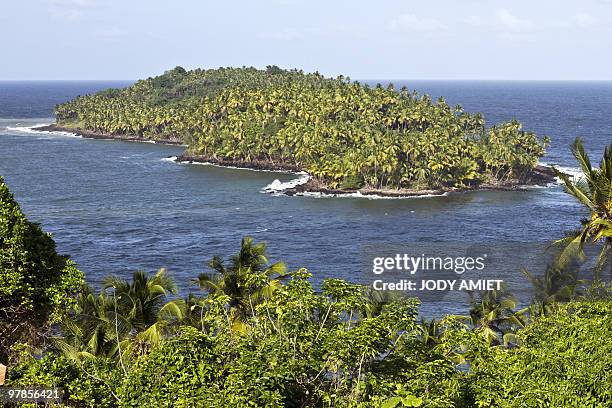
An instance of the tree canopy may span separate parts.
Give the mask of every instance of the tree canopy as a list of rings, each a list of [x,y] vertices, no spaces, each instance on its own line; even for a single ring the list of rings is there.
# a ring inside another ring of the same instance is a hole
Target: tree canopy
[[[55,244],[50,234],[44,233],[38,225],[28,221],[1,176],[0,178],[0,362],[9,358],[9,348],[21,342],[35,343],[36,339],[48,325],[59,320],[74,302],[73,296],[78,290],[83,282],[82,273],[77,270],[75,263],[68,258],[57,254]]]
[[[129,88],[80,97],[56,107],[58,125],[111,135],[130,135],[155,140],[183,141],[189,145],[189,154],[205,159],[226,160],[305,170],[321,183],[332,188],[358,189],[362,188],[383,189],[474,186],[484,183],[522,182],[537,164],[548,142],[527,131],[516,121],[486,127],[483,115],[466,113],[460,106],[452,107],[442,98],[436,101],[405,89],[395,90],[393,85],[370,87],[341,76],[334,79],[311,73],[270,66],[265,70],[250,68],[226,68],[186,71],[179,66],[159,76],[139,81]]]

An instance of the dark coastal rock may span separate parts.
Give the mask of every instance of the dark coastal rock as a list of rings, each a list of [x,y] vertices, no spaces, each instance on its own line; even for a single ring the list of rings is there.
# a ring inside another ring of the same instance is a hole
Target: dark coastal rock
[[[538,165],[531,172],[527,181],[528,184],[537,185],[545,185],[556,182],[556,176],[552,168],[548,166]]]
[[[492,184],[483,183],[477,186],[461,188],[448,187],[444,188],[420,190],[398,189],[373,189],[369,188],[359,189],[332,189],[314,180],[311,180],[304,184],[289,189],[285,191],[286,195],[292,196],[305,193],[319,193],[332,196],[337,196],[355,193],[365,196],[391,197],[395,198],[425,196],[426,195],[441,195],[453,192],[462,192],[488,190],[509,191],[517,191],[534,186],[546,186],[556,182],[556,177],[552,168],[546,166],[538,165],[521,181],[513,180],[504,183]]]
[[[388,190],[366,189],[333,189],[321,184],[313,179],[308,182],[286,190],[284,194],[291,196],[307,193],[318,193],[330,196],[340,196],[350,194],[358,193],[363,196],[395,197],[395,198],[420,196],[427,195],[441,195],[453,190],[447,189],[421,190],[410,190],[404,189],[396,190],[386,189]]]
[[[126,141],[143,142],[149,143],[153,142],[158,144],[175,145],[181,145],[185,144],[181,140],[169,139],[150,139],[133,135],[119,134],[112,135],[103,133],[100,133],[88,130],[76,128],[65,127],[55,124],[53,124],[31,128],[34,130],[41,131],[56,131],[73,133],[85,138],[96,139],[114,139]]]
[[[298,172],[302,170],[294,165],[280,163],[276,163],[264,160],[256,160],[248,161],[234,160],[209,156],[196,155],[192,155],[185,153],[177,158],[177,162],[202,163],[207,163],[227,167],[232,167],[259,170],[277,171]]]

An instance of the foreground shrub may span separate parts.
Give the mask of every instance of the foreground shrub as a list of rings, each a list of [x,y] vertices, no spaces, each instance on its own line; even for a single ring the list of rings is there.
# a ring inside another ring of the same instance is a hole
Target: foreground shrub
[[[90,359],[80,362],[75,361],[54,353],[48,353],[43,358],[24,357],[18,365],[11,370],[11,386],[30,387],[34,386],[50,388],[55,387],[62,388],[65,394],[66,406],[91,407],[109,408],[118,406],[118,399],[114,389],[121,384],[123,374],[114,361],[103,358]]]
[[[440,320],[418,322],[419,302],[413,299],[371,293],[365,287],[337,279],[325,280],[320,291],[313,289],[310,273],[303,269],[288,274],[282,264],[269,264],[264,245],[244,239],[239,254],[228,263],[217,257],[211,263],[216,275],[197,278],[205,293],[165,303],[165,297],[150,297],[156,291],[116,291],[131,299],[125,310],[117,303],[96,303],[75,309],[61,327],[74,326],[68,337],[91,331],[94,335],[81,336],[79,341],[54,340],[41,358],[22,357],[21,363],[10,371],[10,385],[62,387],[66,393],[66,407],[381,407],[605,407],[612,398],[609,386],[612,380],[612,326],[608,318],[612,310],[612,302],[603,300],[575,301],[565,304],[551,303],[546,313],[519,330],[508,347],[490,340],[487,324],[466,325],[464,316],[448,316]],[[159,306],[171,304],[177,313],[162,313],[167,306],[151,309],[150,328],[160,324],[159,336],[140,336],[131,317],[154,298]],[[122,282],[114,287],[135,288],[134,282],[158,282],[152,277],[135,275],[132,282]],[[492,298],[488,310],[499,310]],[[606,293],[606,286],[596,291]]]
[[[38,225],[28,221],[1,176],[0,178],[0,362],[8,363],[11,346],[21,342],[35,344],[50,324],[58,321],[73,301],[71,297],[83,283],[83,277],[70,258],[56,254],[55,244],[50,234],[44,233]]]
[[[121,390],[122,405],[133,407],[154,404],[161,406],[183,406],[255,407],[350,406],[376,406],[404,391],[402,387],[405,383],[407,392],[434,406],[453,406],[459,396],[458,373],[450,360],[428,348],[419,340],[420,327],[417,322],[418,302],[414,300],[400,300],[384,306],[373,315],[367,313],[370,304],[362,287],[339,280],[326,280],[322,293],[316,295],[309,281],[309,274],[301,270],[285,285],[275,287],[264,300],[259,300],[250,315],[241,317],[241,322],[229,320],[222,304],[227,304],[228,296],[210,296],[199,321],[193,322],[199,327],[184,327],[179,336],[165,341],[137,362]]]
[[[204,407],[223,406],[224,402],[220,397],[219,388],[219,380],[222,376],[223,370],[219,356],[214,353],[211,339],[206,335],[193,327],[184,327],[178,336],[167,340],[153,349],[149,355],[143,357],[135,364],[119,390],[122,407],[161,407],[188,406],[193,407],[200,406]]]
[[[578,303],[574,302],[562,306],[552,315],[539,318],[519,333],[520,347],[510,350],[495,348],[471,373],[471,386],[477,406],[520,407],[609,407],[612,400],[612,322],[610,318],[612,311],[612,302]]]

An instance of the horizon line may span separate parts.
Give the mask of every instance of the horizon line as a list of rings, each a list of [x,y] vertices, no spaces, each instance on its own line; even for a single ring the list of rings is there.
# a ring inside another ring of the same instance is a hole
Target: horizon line
[[[476,78],[461,78],[457,79],[443,78],[353,78],[348,76],[352,82],[356,81],[361,82],[383,81],[387,82],[398,81],[430,81],[478,82],[565,82],[612,82],[612,78],[606,79],[540,79],[536,78],[528,79],[502,78],[491,79],[489,78],[482,79]],[[136,79],[48,79],[0,79],[0,82],[137,82],[135,81],[156,77],[154,76],[147,76],[147,77]],[[326,78],[337,78],[337,76],[326,76]]]

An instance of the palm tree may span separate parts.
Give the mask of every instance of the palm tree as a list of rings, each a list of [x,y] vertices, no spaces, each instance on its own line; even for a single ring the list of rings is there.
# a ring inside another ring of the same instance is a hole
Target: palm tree
[[[209,312],[210,308],[206,297],[196,295],[190,292],[184,300],[185,309],[185,314],[180,324],[188,325],[199,329],[203,332],[207,332],[210,328],[205,319],[206,314]]]
[[[74,360],[81,360],[101,356],[111,358],[116,357],[121,346],[120,343],[127,338],[130,332],[130,326],[126,319],[116,311],[117,309],[114,299],[103,292],[96,296],[86,284],[76,298],[76,309],[72,318],[66,319],[62,322],[62,336],[55,339],[55,345],[68,357]]]
[[[370,287],[366,287],[364,294],[365,303],[364,310],[361,312],[368,317],[375,317],[381,314],[385,306],[402,299],[403,295],[403,292],[395,291],[385,291],[375,290]]]
[[[221,257],[215,256],[208,264],[214,273],[201,273],[196,280],[200,288],[216,295],[225,295],[229,297],[228,307],[241,320],[248,316],[254,315],[254,306],[267,297],[281,284],[281,280],[288,276],[286,266],[282,261],[270,265],[266,253],[266,244],[262,242],[255,244],[252,237],[246,237],[242,239],[240,251],[231,258],[231,262],[228,266]]]
[[[343,185],[380,189],[403,188],[460,187],[476,185],[484,180],[501,182],[524,179],[543,154],[548,141],[523,130],[517,121],[486,128],[482,115],[465,113],[461,108],[451,108],[445,100],[434,101],[429,97],[382,87],[370,88],[341,77],[335,79],[296,71],[258,70],[251,68],[223,68],[214,70],[196,70],[174,75],[168,73],[141,81],[126,89],[80,97],[56,107],[57,121],[62,125],[111,134],[132,134],[140,137],[170,140],[182,139],[189,144],[189,153],[207,160],[257,161],[309,171],[320,184],[334,189]],[[360,182],[348,183],[352,179]]]
[[[526,315],[527,309],[516,311],[517,303],[516,299],[509,293],[503,290],[495,290],[481,293],[479,297],[470,292],[470,301],[471,307],[468,318],[473,327],[480,333],[481,333],[488,343],[493,345],[506,344],[512,341],[514,332],[526,325]]]
[[[578,279],[578,268],[573,264],[562,264],[557,256],[553,263],[549,264],[546,268],[543,276],[536,276],[526,269],[521,270],[531,283],[534,289],[534,300],[529,309],[530,316],[546,315],[553,310],[555,305],[560,302],[567,302],[582,295],[583,285],[588,282]]]
[[[589,210],[590,218],[582,220],[582,228],[569,236],[557,242],[566,248],[561,255],[561,263],[567,263],[578,250],[579,256],[584,257],[583,248],[586,242],[603,244],[597,259],[594,281],[600,280],[600,274],[608,260],[608,255],[612,246],[612,144],[606,147],[599,168],[593,168],[588,155],[580,138],[576,138],[572,146],[572,152],[579,164],[584,175],[577,180],[573,180],[566,174],[553,167],[556,174],[563,182],[566,192],[570,194]]]
[[[163,337],[170,323],[182,319],[184,315],[184,303],[180,300],[167,301],[168,295],[175,295],[177,291],[176,284],[163,267],[152,277],[141,271],[134,272],[131,281],[114,276],[107,277],[104,281],[104,290],[112,289],[112,293],[107,294],[112,297],[116,303],[118,312],[128,323],[131,329],[131,333],[137,340],[146,342],[151,345],[159,342]]]
[[[180,300],[167,300],[168,296],[176,293],[176,287],[174,282],[164,269],[160,269],[155,275],[150,276],[141,271],[135,272],[130,281],[113,276],[106,277],[103,290],[97,295],[86,285],[76,299],[76,310],[70,319],[66,319],[62,324],[62,335],[55,339],[55,344],[68,357],[77,360],[102,356],[123,359],[129,350],[142,354],[151,346],[158,343],[168,333],[173,323],[180,322],[185,314],[184,302]]]

